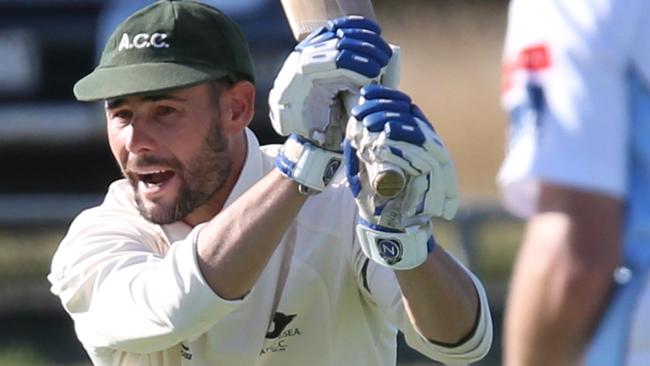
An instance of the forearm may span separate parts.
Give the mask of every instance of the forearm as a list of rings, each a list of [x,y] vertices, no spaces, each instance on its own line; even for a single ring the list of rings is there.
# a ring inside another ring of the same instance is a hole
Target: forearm
[[[605,306],[611,287],[612,272],[619,263],[618,240],[616,226],[604,228],[602,223],[596,226],[574,219],[563,213],[550,212],[539,215],[529,223],[523,247],[516,264],[508,300],[505,330],[506,353],[505,358],[507,365],[577,365],[587,343]]]
[[[436,248],[423,264],[411,270],[401,271],[395,271],[402,293],[404,303],[411,321],[423,336],[430,340],[441,343],[452,344],[458,343],[472,331],[477,320],[479,301],[477,293],[473,283],[464,269],[441,248]]]
[[[232,204],[216,216],[203,227],[199,235],[197,248],[199,265],[204,276],[211,287],[217,294],[226,299],[240,298],[250,291],[278,245],[281,239],[307,198],[298,192],[297,185],[275,169]]]

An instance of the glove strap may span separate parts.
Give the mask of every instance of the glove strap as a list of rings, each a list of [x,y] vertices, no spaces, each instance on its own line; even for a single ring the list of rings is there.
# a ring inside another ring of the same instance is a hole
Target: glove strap
[[[275,166],[286,176],[300,185],[299,191],[304,194],[318,193],[324,190],[335,175],[342,163],[343,158],[341,153],[323,149],[310,142],[306,139],[293,133],[287,140],[281,149],[275,161]]]
[[[413,226],[406,228],[404,232],[376,225],[371,224],[360,218],[356,227],[357,235],[360,241],[361,247],[365,255],[379,264],[394,270],[406,270],[414,268],[422,264],[427,258],[430,252],[435,248],[436,244],[435,240],[432,234],[431,225],[421,226]]]

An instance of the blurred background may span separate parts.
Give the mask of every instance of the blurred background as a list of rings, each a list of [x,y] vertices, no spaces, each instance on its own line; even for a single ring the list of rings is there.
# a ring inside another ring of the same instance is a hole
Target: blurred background
[[[5,172],[0,180],[0,345],[0,365],[89,365],[88,361],[74,334],[71,322],[54,296],[50,294],[46,277],[51,257],[72,218],[81,210],[99,203],[111,181],[120,177],[107,146],[101,104],[78,104],[71,93],[74,82],[92,70],[104,41],[121,20],[149,1],[123,0],[0,0],[0,158]],[[522,230],[521,223],[505,213],[499,206],[495,178],[504,149],[506,119],[499,106],[500,82],[500,58],[505,28],[507,0],[373,0],[386,39],[402,47],[401,88],[411,95],[434,124],[446,143],[457,166],[462,200],[461,212],[454,221],[437,223],[438,240],[468,263],[484,282],[490,298],[496,330],[493,348],[481,365],[500,365],[500,332],[504,298],[512,262]],[[276,72],[294,44],[278,0],[211,0],[238,21],[248,36],[256,63],[259,96],[253,128],[263,143],[281,142],[267,121],[266,97]],[[399,365],[433,365],[404,346],[400,338]]]

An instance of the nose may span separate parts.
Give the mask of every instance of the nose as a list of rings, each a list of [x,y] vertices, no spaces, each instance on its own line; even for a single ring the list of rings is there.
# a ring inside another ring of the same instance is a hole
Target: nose
[[[154,137],[153,132],[147,125],[146,121],[139,119],[134,119],[128,127],[129,131],[127,131],[126,149],[131,153],[136,154],[151,152],[155,150],[157,145],[156,140]]]

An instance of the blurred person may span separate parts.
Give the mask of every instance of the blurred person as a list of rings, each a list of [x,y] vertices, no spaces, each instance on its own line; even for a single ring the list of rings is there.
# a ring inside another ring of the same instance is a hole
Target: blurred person
[[[389,87],[370,84],[386,70],[392,52],[375,23],[357,16],[335,19],[300,43],[284,63],[270,96],[271,121],[277,130],[291,135],[283,146],[261,146],[247,126],[252,118],[255,78],[247,42],[236,24],[213,7],[195,2],[163,0],[140,10],[119,25],[107,43],[98,67],[75,84],[74,94],[81,101],[104,101],[109,146],[125,178],[112,183],[102,204],[78,214],[54,256],[49,280],[74,322],[77,335],[95,365],[390,365],[396,363],[396,333],[401,330],[409,344],[427,356],[445,363],[468,363],[484,357],[491,343],[492,327],[485,292],[479,280],[435,243],[430,220],[434,217],[452,218],[458,205],[452,164],[435,131],[406,94]],[[370,187],[367,168],[387,161],[399,167],[408,175],[406,188],[393,199],[381,198]],[[349,119],[331,102],[340,91],[359,92],[363,95]],[[342,164],[347,177],[336,173]]]
[[[603,0],[551,1],[513,0],[510,5],[504,56],[504,88],[503,101],[511,120],[508,151],[499,175],[504,205],[514,213],[528,219],[522,246],[516,260],[506,305],[504,347],[504,362],[508,366],[558,365],[650,365],[650,291],[648,277],[650,261],[650,143],[650,2],[643,0],[623,1]]]

